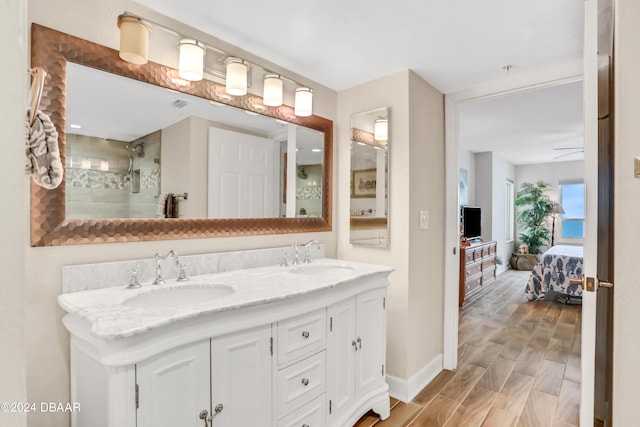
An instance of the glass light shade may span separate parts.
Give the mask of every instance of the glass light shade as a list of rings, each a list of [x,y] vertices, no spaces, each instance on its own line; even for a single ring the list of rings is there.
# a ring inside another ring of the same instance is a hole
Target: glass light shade
[[[193,39],[181,39],[178,44],[179,48],[179,76],[185,80],[194,81],[202,80],[203,76],[205,47],[203,43]]]
[[[374,125],[374,140],[387,141],[388,139],[388,119],[376,119]]]
[[[142,65],[148,63],[148,46],[150,30],[150,26],[138,17],[126,15],[120,15],[118,18],[118,26],[120,29],[120,40],[119,55],[124,61],[138,65]]]
[[[311,89],[303,87],[301,88],[297,88],[295,94],[295,101],[294,112],[296,116],[306,117],[312,115],[312,108],[313,94]]]
[[[231,95],[240,96],[247,94],[247,83],[248,69],[247,65],[243,63],[241,59],[237,58],[231,58],[227,61],[226,70],[226,92]]]
[[[268,106],[278,106],[282,105],[283,101],[283,81],[278,75],[274,74],[267,74],[264,76],[263,103]]]

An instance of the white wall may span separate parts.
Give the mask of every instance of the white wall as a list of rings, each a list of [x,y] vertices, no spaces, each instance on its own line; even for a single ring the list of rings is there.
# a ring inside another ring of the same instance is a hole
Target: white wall
[[[338,256],[345,259],[389,265],[395,269],[391,275],[387,301],[387,373],[405,383],[442,352],[444,261],[443,257],[444,237],[444,125],[443,96],[410,71],[404,71],[338,93],[338,119],[339,181],[347,183],[350,175],[350,115],[389,106],[389,203],[390,247],[382,249],[350,245],[349,240],[349,208],[350,190],[348,184],[339,187],[339,205],[345,207],[338,212],[339,239],[338,244]],[[418,230],[418,210],[429,210],[431,226],[428,230]]]
[[[640,222],[637,215],[640,210],[640,179],[633,176],[633,159],[640,156],[640,145],[637,138],[640,133],[640,56],[640,25],[640,3],[636,0],[616,0],[614,8],[617,22],[615,63],[614,67],[616,84],[614,98],[616,103],[615,136],[615,208],[614,315],[613,406],[613,426],[633,426],[638,424],[638,401],[637,397],[640,392],[640,369],[638,369],[638,354],[640,354],[640,329],[638,321],[638,303],[640,299],[640,286],[637,270],[637,245],[640,234]]]
[[[488,241],[493,240],[497,242],[497,254],[504,262],[496,268],[498,273],[506,270],[513,248],[513,242],[507,242],[505,238],[505,225],[506,221],[505,208],[505,180],[515,181],[515,166],[495,152],[482,152],[475,155],[476,162],[475,167],[476,205],[482,207],[482,239]]]
[[[69,402],[69,336],[61,321],[63,313],[56,304],[56,297],[61,291],[61,267],[65,265],[152,257],[156,250],[165,251],[174,249],[181,254],[190,254],[285,245],[315,238],[326,244],[326,255],[333,258],[336,253],[336,226],[332,232],[207,239],[198,239],[32,248],[26,247],[24,253],[16,253],[16,247],[28,245],[27,229],[19,226],[29,217],[27,181],[21,171],[23,163],[23,101],[27,83],[24,71],[29,67],[25,52],[14,46],[5,69],[9,80],[2,79],[2,84],[6,89],[0,102],[3,110],[2,120],[8,119],[7,126],[0,127],[3,139],[11,151],[2,157],[7,163],[0,173],[9,175],[4,180],[5,198],[16,204],[2,215],[10,215],[10,221],[2,221],[12,228],[3,234],[2,242],[10,242],[5,261],[13,278],[12,283],[20,283],[24,271],[19,266],[26,268],[25,285],[26,303],[24,314],[26,324],[27,374],[27,398],[21,399],[20,379],[25,370],[20,368],[21,352],[21,297],[18,285],[0,300],[4,320],[5,313],[12,313],[0,328],[10,327],[16,350],[17,358],[0,367],[3,373],[8,366],[10,375],[0,375],[0,381],[11,380],[11,390],[16,394],[15,401],[50,402]],[[266,65],[276,72],[281,72],[314,89],[314,113],[335,121],[336,114],[336,92],[216,40],[211,37],[147,10],[128,0],[104,2],[79,0],[31,0],[29,4],[29,19],[34,22],[117,49],[119,36],[116,24],[117,16],[125,10],[141,15],[199,39],[208,44],[227,49],[232,53]],[[3,20],[2,31],[10,31],[5,40],[24,42],[29,39],[26,25],[20,25],[20,8],[25,6],[24,0],[9,0],[12,6],[5,14],[5,5],[1,6]],[[173,41],[166,38],[162,31],[155,31],[152,36],[150,51],[152,61],[170,64],[177,61],[177,50]],[[69,415],[61,413],[48,414],[29,414],[29,425],[44,427],[69,425]],[[10,307],[4,311],[6,301]],[[334,202],[334,219],[337,207]]]
[[[9,0],[0,3],[0,34],[3,41],[3,57],[5,64],[0,82],[0,133],[2,140],[0,147],[0,157],[3,161],[0,173],[3,191],[3,206],[0,224],[0,255],[3,278],[0,283],[0,402],[28,402],[26,382],[26,350],[24,297],[25,291],[25,249],[29,241],[27,220],[29,203],[25,189],[29,180],[24,173],[24,125],[28,83],[27,64],[28,40],[26,36],[27,24],[26,20],[27,0]],[[22,413],[12,413],[0,412],[0,424],[7,427],[26,427],[26,415]]]
[[[506,241],[505,225],[507,221],[505,207],[506,201],[505,186],[507,180],[515,181],[515,166],[510,162],[494,152],[492,166],[492,240],[497,241],[497,254],[502,260],[502,265],[497,265],[497,272],[499,273],[507,269],[509,260],[513,251],[513,241]]]
[[[469,151],[459,147],[459,167],[468,171],[468,205],[476,205],[476,196],[475,169],[475,153]]]
[[[557,162],[540,164],[518,165],[516,167],[515,190],[518,191],[523,182],[535,182],[542,180],[552,185],[555,191],[559,183],[582,181],[584,178],[584,161],[579,161]]]

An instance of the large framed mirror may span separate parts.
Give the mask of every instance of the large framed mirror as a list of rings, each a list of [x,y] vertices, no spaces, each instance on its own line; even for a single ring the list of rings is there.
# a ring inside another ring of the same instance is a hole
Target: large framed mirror
[[[316,116],[297,117],[290,106],[266,107],[257,95],[233,97],[226,94],[224,85],[208,80],[189,82],[177,78],[177,70],[155,63],[135,65],[122,61],[115,50],[38,25],[32,24],[32,67],[43,67],[48,74],[39,108],[52,119],[58,132],[61,156],[65,166],[65,180],[57,189],[47,190],[31,183],[31,245],[36,246],[286,233],[331,231],[333,121]]]
[[[388,247],[390,243],[389,238],[389,146],[390,142],[389,133],[389,112],[387,106],[378,109],[351,115],[351,135],[350,162],[351,168],[350,205],[350,244],[361,245],[379,247]]]

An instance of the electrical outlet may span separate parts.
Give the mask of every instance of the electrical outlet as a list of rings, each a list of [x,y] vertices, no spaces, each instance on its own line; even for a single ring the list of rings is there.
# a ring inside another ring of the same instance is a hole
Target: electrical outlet
[[[429,227],[429,211],[420,211],[419,214],[419,228],[422,229],[428,229]]]

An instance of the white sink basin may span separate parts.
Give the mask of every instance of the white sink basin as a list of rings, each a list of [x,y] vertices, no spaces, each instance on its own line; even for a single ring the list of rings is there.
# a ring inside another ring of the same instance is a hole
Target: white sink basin
[[[236,291],[231,287],[224,285],[214,284],[216,285],[200,285],[184,286],[169,288],[159,288],[149,292],[144,293],[128,299],[123,302],[125,306],[141,308],[162,308],[183,306],[201,304],[223,298],[233,294]]]
[[[298,274],[319,276],[324,275],[332,276],[341,275],[339,276],[352,274],[355,270],[354,268],[347,266],[334,265],[318,264],[310,264],[308,265],[303,265],[295,268],[291,270],[291,273]]]

